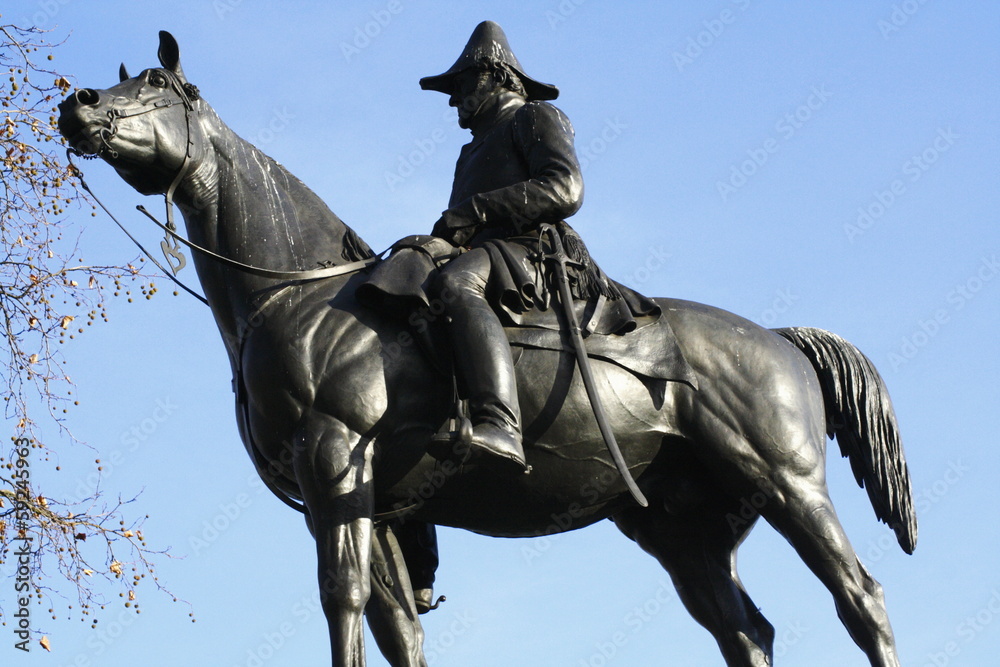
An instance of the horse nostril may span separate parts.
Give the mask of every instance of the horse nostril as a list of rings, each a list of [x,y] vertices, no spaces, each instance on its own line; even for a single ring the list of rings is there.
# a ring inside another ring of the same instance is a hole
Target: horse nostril
[[[83,105],[96,105],[99,101],[99,96],[97,92],[91,89],[81,89],[76,92],[74,96],[78,102]]]

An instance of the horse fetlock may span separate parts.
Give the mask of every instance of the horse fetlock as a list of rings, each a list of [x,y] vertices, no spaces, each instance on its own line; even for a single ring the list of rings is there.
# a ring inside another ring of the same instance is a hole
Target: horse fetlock
[[[737,632],[737,642],[740,644],[742,656],[740,656],[741,662],[738,664],[744,664],[750,667],[771,667],[773,664],[769,654],[742,632]]]

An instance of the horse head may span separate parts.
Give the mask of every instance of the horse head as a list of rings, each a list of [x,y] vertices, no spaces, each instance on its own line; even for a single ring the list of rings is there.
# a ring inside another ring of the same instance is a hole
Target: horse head
[[[85,157],[100,157],[110,164],[124,180],[142,194],[161,194],[167,191],[196,158],[195,152],[202,143],[204,131],[192,116],[199,110],[200,98],[197,88],[188,82],[181,68],[177,41],[168,33],[161,30],[158,54],[161,67],[147,69],[130,78],[123,64],[119,71],[120,83],[108,89],[80,88],[60,104],[59,129],[74,152]]]

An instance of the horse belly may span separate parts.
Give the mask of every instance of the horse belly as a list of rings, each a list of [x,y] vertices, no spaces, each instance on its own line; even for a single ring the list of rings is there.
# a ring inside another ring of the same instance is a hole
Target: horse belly
[[[524,351],[517,365],[526,457],[532,468],[530,474],[510,476],[489,468],[479,469],[438,462],[426,457],[389,491],[392,502],[378,508],[383,511],[407,509],[404,513],[440,525],[448,525],[496,536],[537,536],[580,528],[606,517],[632,501],[601,434],[573,355],[530,349]],[[662,403],[658,406],[648,387],[632,374],[610,363],[591,361],[604,408],[631,473],[642,486],[656,475],[656,460],[669,429]]]

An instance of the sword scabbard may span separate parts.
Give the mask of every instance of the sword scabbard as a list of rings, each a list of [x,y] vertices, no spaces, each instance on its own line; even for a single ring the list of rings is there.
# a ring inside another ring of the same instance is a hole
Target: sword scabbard
[[[633,497],[640,506],[647,507],[649,503],[633,478],[619,447],[603,407],[590,364],[580,326],[573,305],[573,300],[566,268],[567,260],[558,231],[550,225],[541,225],[540,234],[549,234],[553,250],[552,254],[542,256],[547,260],[554,262],[561,301],[570,332],[570,338],[589,400],[603,438],[617,468]]]

